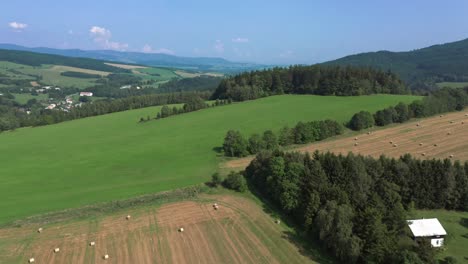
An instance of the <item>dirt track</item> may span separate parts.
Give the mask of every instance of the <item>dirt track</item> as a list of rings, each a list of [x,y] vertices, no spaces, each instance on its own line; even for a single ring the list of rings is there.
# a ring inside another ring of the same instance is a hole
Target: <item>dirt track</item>
[[[328,140],[323,142],[305,145],[294,150],[302,152],[327,151],[345,154],[352,152],[377,157],[384,155],[391,157],[399,157],[404,154],[409,153],[417,158],[426,159],[442,159],[449,158],[453,155],[452,160],[468,161],[468,116],[465,116],[466,111],[434,117],[393,126],[389,128],[371,131],[371,134],[367,134],[367,131],[362,134],[334,140]],[[225,168],[245,168],[254,157],[247,157],[240,159],[233,160],[221,165]]]
[[[26,263],[30,257],[34,257],[37,263],[285,263],[313,263],[311,258],[304,256],[296,246],[287,239],[286,230],[282,225],[275,224],[273,218],[263,212],[262,208],[247,198],[223,195],[225,196],[204,196],[203,201],[190,201],[168,204],[158,208],[148,208],[131,211],[131,220],[126,220],[125,215],[121,215],[45,227],[42,233],[36,233],[38,226],[29,226],[0,230],[0,239],[8,243],[0,244],[0,263]],[[220,206],[219,210],[214,210],[212,204],[215,200]],[[96,246],[89,246],[89,241],[96,241]],[[61,248],[59,253],[52,252],[55,247]],[[105,254],[110,255],[108,260],[102,259]],[[177,232],[180,227],[184,227],[184,232]]]

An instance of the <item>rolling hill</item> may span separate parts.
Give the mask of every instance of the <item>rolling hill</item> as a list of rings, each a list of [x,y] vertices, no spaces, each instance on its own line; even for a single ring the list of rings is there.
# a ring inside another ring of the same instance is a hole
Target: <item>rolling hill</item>
[[[434,45],[429,47],[411,51],[401,52],[381,51],[364,53],[348,56],[335,60],[323,63],[325,64],[336,65],[369,66],[392,71],[398,74],[404,80],[413,87],[421,86],[424,84],[434,87],[434,83],[445,82],[464,82],[468,81],[468,39],[439,45]]]
[[[201,183],[209,179],[212,173],[217,170],[220,160],[216,152],[222,144],[224,136],[229,129],[238,129],[246,135],[263,132],[267,129],[277,131],[285,125],[293,125],[300,121],[332,119],[342,122],[348,121],[353,114],[361,110],[375,111],[402,101],[408,103],[421,97],[402,95],[380,95],[345,97],[301,95],[284,95],[264,98],[257,100],[206,109],[146,123],[137,123],[141,116],[154,116],[161,107],[153,107],[116,113],[34,128],[25,128],[0,134],[0,173],[2,177],[0,207],[0,224],[35,214],[81,206],[93,203],[128,198],[143,194],[154,193]]]
[[[94,59],[118,62],[127,63],[139,64],[156,67],[165,67],[187,69],[206,71],[212,71],[228,73],[231,72],[239,72],[261,68],[265,68],[267,66],[251,63],[242,63],[229,61],[222,58],[210,57],[183,57],[158,53],[124,52],[109,50],[90,50],[68,49],[57,49],[40,47],[36,48],[32,48],[9,44],[0,44],[0,49],[18,50],[59,55],[73,57],[91,58]]]

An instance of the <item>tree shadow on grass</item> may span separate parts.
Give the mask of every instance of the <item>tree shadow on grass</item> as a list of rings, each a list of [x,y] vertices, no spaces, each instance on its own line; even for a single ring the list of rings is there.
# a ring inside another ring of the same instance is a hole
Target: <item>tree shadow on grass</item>
[[[291,215],[286,214],[280,211],[280,209],[269,200],[262,195],[254,186],[250,181],[247,181],[249,191],[260,200],[262,204],[262,208],[264,212],[274,219],[280,219],[288,226],[294,229],[293,231],[289,230],[283,231],[282,238],[287,240],[296,247],[297,247],[301,255],[319,263],[336,263],[332,257],[326,253],[326,251],[319,243],[319,241],[315,240],[306,234],[304,230],[298,225],[294,221]],[[298,233],[303,232],[305,233]]]
[[[468,228],[468,218],[461,218],[460,223],[463,227]]]

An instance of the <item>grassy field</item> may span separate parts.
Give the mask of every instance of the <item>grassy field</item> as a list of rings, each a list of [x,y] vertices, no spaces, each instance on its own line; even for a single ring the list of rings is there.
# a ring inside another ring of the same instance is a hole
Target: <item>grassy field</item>
[[[447,256],[451,256],[455,257],[459,261],[456,263],[468,263],[468,212],[461,212],[441,210],[416,210],[413,215],[414,219],[425,218],[438,218],[441,223],[448,234],[445,240],[445,246],[443,250],[439,253],[438,257],[442,259]]]
[[[283,223],[275,225],[275,218],[265,212],[261,205],[244,196],[230,193],[226,194],[203,194],[196,198],[168,203],[133,208],[108,215],[43,226],[44,231],[40,234],[35,231],[40,225],[25,225],[19,228],[0,229],[0,263],[25,263],[33,256],[38,263],[101,263],[103,255],[108,254],[110,263],[288,263],[331,263],[322,254],[299,245],[296,232]],[[215,201],[219,205],[219,209],[215,211],[212,205]],[[60,252],[55,253],[51,250],[60,247]],[[125,218],[126,214],[132,215],[130,221]],[[95,241],[95,246],[89,246],[89,241]],[[184,232],[177,232],[180,227],[184,227]]]
[[[468,82],[441,82],[436,84],[437,86],[443,88],[443,87],[460,88],[466,87],[468,86]]]
[[[345,122],[356,112],[363,110],[375,111],[402,101],[410,102],[420,97],[408,96],[380,95],[356,97],[325,97],[304,95],[298,96],[275,96],[247,102],[212,108],[145,123],[138,123],[139,117],[155,116],[161,107],[154,107],[123,112],[83,119],[43,127],[19,129],[15,131],[0,134],[0,173],[1,177],[0,192],[0,224],[35,214],[117,199],[123,199],[147,193],[153,193],[205,182],[217,169],[221,159],[215,150],[221,146],[226,132],[230,129],[238,129],[247,135],[269,129],[278,130],[285,125],[293,126],[299,121],[323,120],[328,118]]]
[[[13,95],[15,96],[15,101],[21,104],[26,104],[28,100],[33,99],[35,99],[39,101],[43,101],[43,102],[47,101],[49,97],[48,96],[47,94],[39,94],[36,96],[29,94],[24,93],[18,94],[14,93]]]

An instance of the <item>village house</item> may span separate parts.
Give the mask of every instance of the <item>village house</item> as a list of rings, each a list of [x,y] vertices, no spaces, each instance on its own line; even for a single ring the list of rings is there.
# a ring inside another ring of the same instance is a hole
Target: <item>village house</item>
[[[45,109],[49,109],[50,110],[55,108],[56,106],[56,104],[52,104],[48,105]]]
[[[68,104],[72,104],[73,102],[72,98],[66,98],[66,103]]]
[[[83,96],[92,97],[93,95],[93,93],[91,92],[80,92],[80,94],[78,95]]]
[[[407,220],[408,225],[413,235],[414,241],[419,241],[425,239],[430,240],[431,246],[434,247],[442,247],[444,244],[444,239],[447,234],[445,230],[437,218],[432,218],[430,219],[425,219]]]

